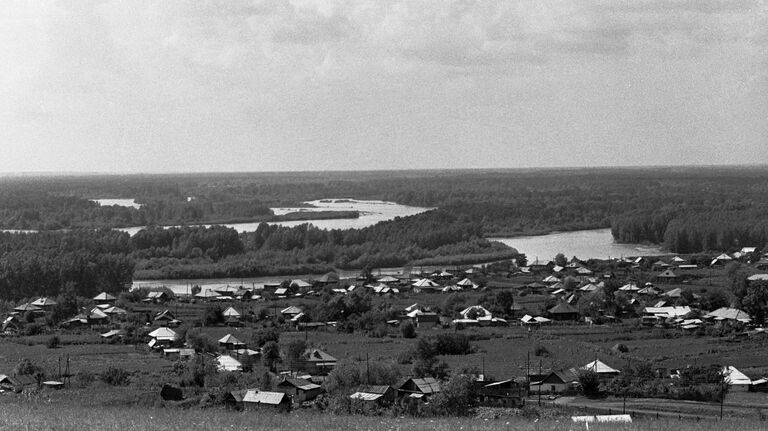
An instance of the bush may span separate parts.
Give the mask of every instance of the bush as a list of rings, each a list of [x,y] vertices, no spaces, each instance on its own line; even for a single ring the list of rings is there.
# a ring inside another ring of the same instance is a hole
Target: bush
[[[255,331],[252,336],[252,342],[256,347],[260,347],[264,346],[267,342],[272,341],[279,344],[280,332],[277,328],[271,327],[269,328],[261,328]]]
[[[599,378],[597,373],[591,370],[580,370],[578,376],[582,391],[585,396],[590,397],[595,397],[600,394],[599,385]]]
[[[439,416],[467,416],[473,414],[477,399],[472,378],[466,375],[458,375],[451,378],[446,384],[442,385],[441,391],[434,396],[429,405],[429,412],[434,415]]]
[[[400,331],[403,338],[411,339],[416,337],[416,328],[412,321],[408,320],[404,320],[400,325]]]
[[[46,346],[51,349],[59,347],[60,343],[60,338],[56,335],[54,335],[48,339],[46,343]]]
[[[386,324],[379,324],[370,332],[370,336],[376,338],[383,338],[387,336],[389,332]]]
[[[13,371],[13,374],[18,375],[33,375],[37,374],[42,373],[42,369],[38,366],[33,363],[28,359],[24,358],[17,364]]]
[[[535,356],[540,357],[549,357],[550,353],[546,347],[542,345],[538,344],[534,347],[534,352]]]
[[[126,386],[129,382],[129,378],[130,374],[122,368],[114,367],[110,367],[100,375],[100,379],[104,382],[110,385],[115,386]]]
[[[95,380],[95,376],[91,373],[87,371],[79,371],[75,376],[75,380],[77,387],[84,388],[88,386]]]

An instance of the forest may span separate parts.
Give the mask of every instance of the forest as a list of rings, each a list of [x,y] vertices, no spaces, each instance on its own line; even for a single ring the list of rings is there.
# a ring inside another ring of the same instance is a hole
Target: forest
[[[305,201],[327,198],[377,199],[411,205],[437,208],[421,215],[393,221],[375,229],[344,234],[346,243],[339,243],[335,234],[321,241],[310,227],[297,239],[277,228],[274,239],[267,239],[265,229],[243,237],[243,256],[261,259],[264,271],[278,267],[302,270],[316,266],[358,267],[369,261],[384,265],[432,258],[446,252],[473,255],[499,252],[480,240],[484,237],[524,235],[610,227],[617,242],[660,244],[672,252],[689,253],[737,249],[746,246],[764,247],[768,242],[768,230],[764,216],[768,207],[768,171],[762,168],[674,167],[668,168],[417,171],[258,173],[33,177],[0,177],[0,228],[49,230],[83,228],[200,224],[228,220],[273,220],[272,208],[282,206],[302,206]],[[163,272],[189,271],[194,266],[204,273],[244,273],[255,263],[214,249],[208,257],[191,247],[186,254],[164,255],[151,252],[136,265],[140,275],[153,276]],[[100,206],[90,200],[100,198],[134,198],[142,207]],[[290,256],[285,250],[273,256],[278,240],[291,244],[301,241],[305,244]],[[462,238],[449,245],[438,239],[448,231]],[[390,230],[409,233],[402,238],[386,239]],[[341,213],[326,217],[354,217],[358,214]],[[453,232],[459,224],[467,235]]]
[[[82,229],[28,233],[0,233],[0,300],[47,295],[55,296],[66,286],[81,296],[90,297],[101,291],[116,292],[123,290],[133,279],[239,277],[327,272],[335,268],[358,269],[416,264],[422,259],[445,259],[458,263],[484,262],[518,257],[517,251],[502,244],[482,238],[480,226],[456,216],[444,215],[437,218],[423,215],[385,222],[364,229],[322,230],[308,224],[290,227],[261,224],[255,232],[239,233],[234,229],[221,226],[152,227],[144,229],[132,236],[124,232],[107,229]]]

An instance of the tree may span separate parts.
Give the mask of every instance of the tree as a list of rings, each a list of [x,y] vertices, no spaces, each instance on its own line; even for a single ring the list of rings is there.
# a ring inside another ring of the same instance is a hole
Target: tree
[[[307,349],[307,344],[304,340],[300,339],[296,339],[289,342],[285,348],[285,360],[289,361],[292,363],[297,361],[303,356]]]
[[[415,326],[411,320],[404,320],[400,325],[400,331],[404,339],[405,338],[416,338],[416,330]]]
[[[274,341],[268,341],[263,345],[262,350],[262,362],[269,370],[274,371],[275,364],[280,361],[280,349],[278,343]]]
[[[477,396],[474,383],[472,377],[461,374],[452,377],[448,382],[442,385],[441,390],[432,399],[430,403],[430,407],[435,414],[451,416],[466,416],[472,414],[477,401]]]
[[[592,370],[580,370],[578,374],[579,382],[581,386],[582,391],[586,397],[594,397],[600,394],[599,384],[600,386],[598,374]]]
[[[567,259],[563,253],[558,253],[555,257],[554,261],[556,265],[563,267],[567,266]]]

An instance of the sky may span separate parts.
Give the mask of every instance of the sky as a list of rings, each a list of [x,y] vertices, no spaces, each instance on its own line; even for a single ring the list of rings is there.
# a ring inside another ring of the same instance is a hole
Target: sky
[[[99,1],[5,1],[0,2],[0,172],[175,172],[491,168],[743,164],[768,163],[768,0],[574,0],[488,1],[417,0]]]

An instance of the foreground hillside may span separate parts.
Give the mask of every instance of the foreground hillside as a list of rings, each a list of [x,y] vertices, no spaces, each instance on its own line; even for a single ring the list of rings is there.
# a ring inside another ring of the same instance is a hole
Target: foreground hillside
[[[264,411],[235,412],[217,409],[193,409],[189,410],[173,409],[150,409],[135,407],[121,407],[92,409],[68,405],[51,404],[43,401],[23,404],[6,402],[0,397],[0,429],[19,430],[24,429],[35,430],[52,429],[65,431],[70,430],[96,429],[104,431],[122,431],[129,429],[152,431],[246,429],[261,429],[298,431],[335,430],[460,430],[464,431],[507,430],[565,430],[584,429],[584,425],[574,423],[565,415],[547,419],[536,419],[528,417],[509,417],[498,419],[458,418],[441,418],[427,419],[328,415],[311,412],[297,412],[282,414]],[[754,420],[741,419],[709,420],[646,419],[640,418],[629,424],[590,425],[589,429],[601,430],[628,431],[653,429],[687,431],[743,431],[764,429],[765,423]]]

